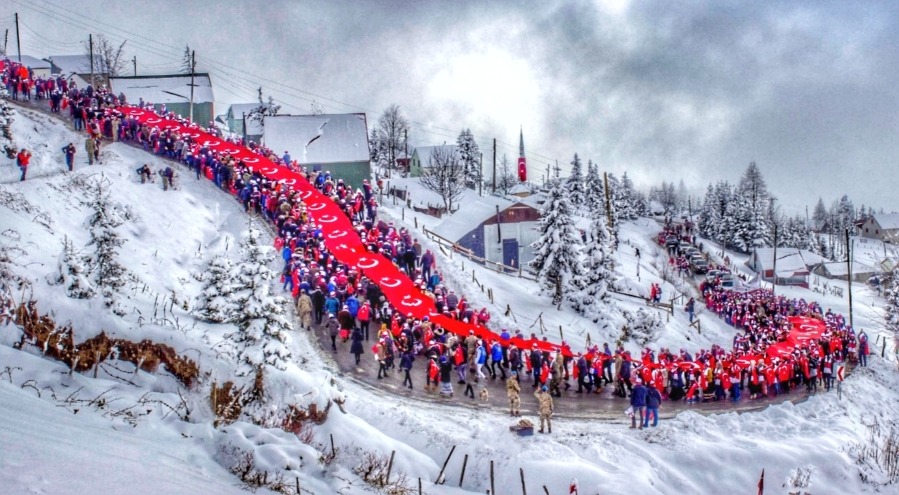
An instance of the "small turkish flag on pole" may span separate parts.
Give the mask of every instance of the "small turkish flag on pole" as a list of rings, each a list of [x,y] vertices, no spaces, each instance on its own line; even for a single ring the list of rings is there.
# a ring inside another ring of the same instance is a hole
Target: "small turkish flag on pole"
[[[570,489],[569,494],[578,494],[578,483],[576,479],[577,478],[573,478],[570,483]]]
[[[523,156],[518,159],[518,175],[521,182],[527,181],[527,175],[526,160]]]
[[[761,474],[761,477],[758,483],[758,495],[763,495],[764,487],[764,468]]]

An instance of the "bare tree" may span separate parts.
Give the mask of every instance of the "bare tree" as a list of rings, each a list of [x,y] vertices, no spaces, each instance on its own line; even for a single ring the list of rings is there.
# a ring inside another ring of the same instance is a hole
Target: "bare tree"
[[[504,195],[510,194],[513,187],[519,183],[518,179],[515,172],[512,168],[512,163],[505,154],[500,158],[496,181],[498,190]]]
[[[423,186],[441,196],[448,211],[452,211],[453,203],[460,198],[465,189],[465,167],[460,158],[452,146],[434,147],[429,158],[429,166],[423,170],[423,174],[420,181]]]
[[[112,77],[119,76],[127,65],[128,61],[124,54],[124,48],[127,42],[127,39],[117,46],[102,34],[94,36],[93,57],[93,64],[95,73]],[[90,58],[91,54],[91,46],[86,42],[82,42],[85,50],[85,54]],[[90,70],[89,66],[82,69],[86,71]]]
[[[408,120],[400,113],[400,107],[394,103],[386,109],[379,119],[378,124],[379,138],[382,140],[381,147],[385,152],[386,156],[391,167],[396,167],[396,160],[400,152],[404,150],[407,141],[410,128]]]
[[[274,103],[273,97],[269,96],[266,102],[263,96],[262,87],[258,87],[258,95],[259,107],[252,110],[247,114],[246,118],[251,121],[256,122],[261,126],[264,126],[264,117],[277,115],[281,107],[281,106]]]

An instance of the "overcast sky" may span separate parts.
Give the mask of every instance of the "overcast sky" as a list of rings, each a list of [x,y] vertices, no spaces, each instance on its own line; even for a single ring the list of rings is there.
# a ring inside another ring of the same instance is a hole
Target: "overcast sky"
[[[682,179],[699,194],[711,180],[737,180],[750,161],[755,160],[787,213],[801,213],[823,195],[826,203],[847,192],[855,203],[899,210],[893,191],[896,183],[899,47],[899,2],[752,2],[704,1],[512,2],[342,1],[262,2],[10,0],[0,5],[0,20],[11,29],[10,53],[16,53],[12,13],[21,13],[22,53],[39,56],[80,52],[77,43],[89,33],[106,33],[112,40],[128,39],[128,56],[137,55],[139,75],[176,70],[185,44],[198,51],[198,70],[211,72],[220,114],[234,101],[252,101],[260,85],[291,113],[309,113],[313,98],[328,112],[367,112],[371,124],[385,107],[395,102],[414,123],[411,136],[418,145],[454,142],[461,128],[471,128],[485,154],[485,169],[491,168],[492,138],[500,140],[499,154],[517,155],[518,129],[523,128],[531,178],[539,180],[547,162],[559,160],[566,175],[573,153],[599,163],[602,170],[628,173],[639,186]]]

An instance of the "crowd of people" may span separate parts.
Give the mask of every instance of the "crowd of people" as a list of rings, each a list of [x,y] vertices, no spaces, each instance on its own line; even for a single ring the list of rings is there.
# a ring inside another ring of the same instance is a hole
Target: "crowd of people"
[[[399,366],[405,387],[414,388],[413,370],[419,361],[426,392],[454,397],[454,385],[463,386],[463,395],[471,399],[484,396],[487,381],[504,380],[512,417],[520,414],[520,390],[530,384],[538,399],[540,416],[551,432],[552,399],[577,384],[576,394],[598,394],[605,386],[612,386],[617,397],[630,399],[635,427],[648,427],[650,415],[657,419],[662,401],[741,400],[745,388],[750,398],[771,397],[804,388],[807,392],[831,388],[837,364],[856,359],[866,366],[867,339],[863,332],[857,336],[840,315],[821,311],[820,305],[774,295],[765,289],[740,294],[705,281],[700,287],[708,309],[737,329],[730,351],[717,345],[697,353],[646,348],[636,357],[623,347],[594,346],[577,353],[564,341],[552,351],[517,346],[522,332],[503,329],[495,339],[453,334],[426,318],[411,318],[392,307],[376,282],[367,278],[364,272],[337,259],[325,248],[323,226],[317,223],[296,188],[264,176],[258,168],[192,138],[190,134],[147,125],[121,111],[125,95],[115,96],[104,88],[78,88],[64,80],[29,81],[21,67],[8,60],[4,62],[3,81],[14,97],[48,99],[54,109],[68,110],[76,129],[86,129],[88,159],[98,158],[100,141],[125,141],[185,165],[197,179],[205,177],[235,196],[247,212],[270,221],[276,235],[275,246],[283,259],[282,288],[293,296],[303,329],[326,331],[333,351],[338,352],[338,341],[345,342],[358,365],[366,351],[378,357],[378,379],[386,379]],[[232,136],[227,142],[249,148],[274,166],[292,169],[341,207],[369,251],[382,254],[395,263],[436,306],[437,312],[459,321],[486,326],[491,318],[486,308],[477,309],[444,284],[433,252],[423,248],[411,231],[379,217],[374,187],[368,180],[352,185],[326,171],[310,171],[284,155]],[[795,346],[789,355],[769,355],[768,347],[788,340],[791,316],[804,316],[824,321],[828,330],[822,338]],[[195,129],[199,126],[142,100],[136,105]],[[70,171],[76,151],[72,143],[63,149]],[[142,181],[151,176],[147,166],[137,169]],[[212,125],[205,132],[217,132]]]

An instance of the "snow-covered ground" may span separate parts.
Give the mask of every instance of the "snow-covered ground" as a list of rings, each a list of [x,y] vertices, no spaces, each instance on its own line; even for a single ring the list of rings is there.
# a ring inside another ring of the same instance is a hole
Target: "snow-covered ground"
[[[31,117],[20,113],[13,128],[17,139],[38,150],[46,142],[28,181],[17,183],[13,165],[2,158],[0,194],[14,198],[14,208],[0,205],[0,243],[17,248],[13,271],[30,279],[41,313],[49,312],[59,323],[72,322],[78,341],[103,331],[132,341],[150,337],[196,359],[202,371],[199,383],[187,392],[167,373],[134,372],[134,365],[123,363],[101,369],[97,375],[69,373],[66,365],[41,358],[38,349],[13,350],[21,334],[16,325],[0,326],[0,440],[6,453],[0,459],[0,491],[11,493],[80,493],[99,491],[226,493],[239,491],[239,482],[225,467],[230,446],[255,452],[258,466],[298,478],[310,493],[364,493],[367,487],[352,471],[365,451],[396,452],[394,472],[406,472],[415,488],[421,476],[425,493],[484,493],[489,487],[489,462],[494,461],[497,493],[518,493],[523,468],[529,493],[565,493],[571,479],[578,478],[580,493],[752,493],[763,468],[769,493],[803,490],[814,494],[874,492],[875,486],[863,483],[849,448],[868,439],[868,424],[892,422],[899,384],[895,362],[872,358],[870,368],[856,370],[844,383],[842,396],[821,393],[796,406],[788,402],[753,413],[704,416],[690,411],[645,431],[628,430],[623,424],[576,420],[557,421],[552,435],[524,438],[510,435],[508,416],[399,398],[332,373],[305,332],[294,332],[291,348],[296,363],[272,380],[283,396],[314,402],[344,396],[347,415],[333,407],[325,424],[312,426],[314,447],[303,443],[292,434],[243,423],[213,429],[208,401],[211,382],[229,377],[234,362],[214,351],[225,330],[195,322],[180,303],[192,305],[201,285],[193,277],[216,253],[237,257],[236,246],[245,235],[247,220],[238,204],[207,181],[195,181],[184,172],[177,191],[163,192],[158,184],[137,184],[134,169],[146,162],[156,171],[164,162],[124,144],[106,146],[103,165],[87,168],[80,152],[75,174],[63,173],[62,145],[84,140],[42,115]],[[102,174],[110,183],[113,199],[132,213],[125,227],[122,262],[141,280],[130,285],[122,300],[128,311],[122,319],[111,314],[97,298],[86,301],[67,298],[60,286],[48,284],[66,236],[82,247],[87,241],[84,180]],[[575,349],[582,346],[589,332],[592,342],[615,341],[617,329],[601,330],[568,309],[557,310],[533,283],[484,269],[456,256],[451,260],[441,255],[438,265],[451,285],[479,306],[489,307],[497,325],[541,334],[533,324],[541,312],[549,339],[559,341],[558,326]],[[630,292],[645,294],[650,282],[661,282],[652,239],[659,224],[643,219],[622,225],[617,269]],[[687,326],[686,315],[677,309],[655,346],[697,348],[730,343],[734,329],[702,313],[702,336]],[[856,327],[878,328],[877,298],[857,283],[853,292]],[[186,392],[189,420],[145,398],[177,405],[179,391]],[[164,319],[151,317],[159,300],[178,300]],[[116,412],[134,405],[153,410],[136,421]],[[843,299],[826,295],[821,305],[846,313],[849,304]],[[329,451],[331,435],[339,451],[334,464],[319,463],[319,453]],[[457,447],[446,468],[447,484],[432,485],[451,447]],[[386,201],[382,212],[402,224],[403,211]],[[495,304],[471,281],[473,268],[480,283],[493,289]],[[615,297],[620,308],[635,311],[639,301]],[[100,407],[89,402],[109,389],[108,397],[117,399]],[[789,294],[819,300],[822,296],[798,289],[784,289]],[[793,487],[791,480],[811,472],[808,487]],[[436,225],[436,219],[419,214],[419,225]],[[639,281],[633,247],[642,251]],[[464,456],[468,455],[464,481],[457,489]],[[414,216],[407,208],[404,223],[414,230]],[[439,254],[437,247],[420,234],[418,239]],[[663,283],[666,300],[676,287]],[[508,304],[518,321],[502,314]]]

